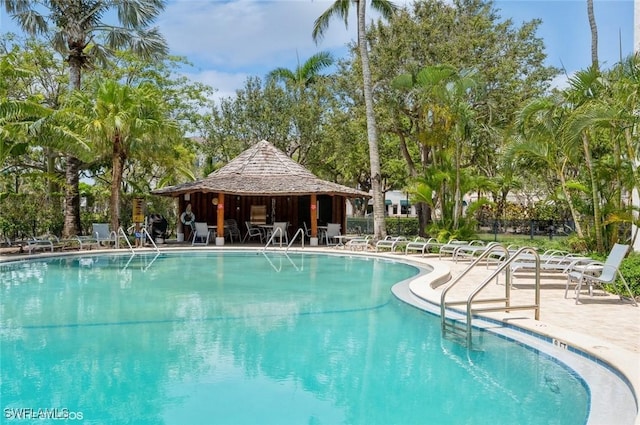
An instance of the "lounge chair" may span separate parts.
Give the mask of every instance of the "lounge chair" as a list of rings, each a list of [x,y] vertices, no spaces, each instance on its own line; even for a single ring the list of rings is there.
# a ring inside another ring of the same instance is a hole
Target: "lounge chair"
[[[540,260],[540,271],[566,273],[576,265],[587,262],[592,262],[592,259],[565,251],[555,250],[548,250],[539,256]],[[524,255],[516,259],[511,265],[511,269],[513,273],[523,270],[535,270],[535,262],[534,258],[528,255]]]
[[[436,238],[432,238],[426,239],[418,237],[415,240],[408,243],[405,248],[405,253],[409,255],[409,251],[417,251],[422,253],[420,254],[424,256],[424,255],[430,248],[434,247],[440,247],[444,244],[438,242]]]
[[[29,254],[31,254],[39,250],[48,250],[53,253],[55,249],[60,247],[59,239],[57,237],[50,235],[46,235],[44,236],[34,237],[27,240],[27,246],[26,248]]]
[[[472,260],[478,255],[480,255],[498,245],[500,245],[496,242],[492,242],[486,245],[483,243],[477,243],[472,245],[462,246],[458,247],[455,251],[453,255],[453,260],[456,262],[467,259]]]
[[[350,239],[345,243],[345,248],[355,251],[361,250],[362,251],[367,251],[370,246],[371,240],[370,236],[357,236]]]
[[[193,236],[192,245],[208,245],[210,240],[211,235],[211,231],[208,227],[206,222],[194,222],[194,231]]]
[[[27,240],[27,250],[29,254],[31,254],[39,250],[46,250],[53,252],[56,250],[61,250],[79,248],[81,251],[83,247],[83,243],[79,237],[72,237],[68,239],[61,239],[54,235],[47,234],[43,236],[31,238]]]
[[[595,261],[575,266],[573,270],[568,273],[565,291],[565,299],[567,297],[569,286],[572,282],[576,282],[575,293],[575,301],[578,305],[581,288],[584,284],[589,286],[589,294],[593,296],[593,287],[596,285],[611,284],[615,287],[616,278],[619,277],[631,299],[632,305],[638,306],[628,284],[623,276],[620,272],[619,268],[629,249],[629,245],[615,244],[604,263]],[[623,299],[622,293],[618,292],[620,299]]]
[[[394,252],[396,247],[400,245],[399,244],[407,242],[406,237],[402,236],[388,236],[383,239],[376,242],[375,249],[377,253],[382,249],[390,249],[391,252]]]
[[[449,254],[453,256],[458,248],[462,246],[469,246],[478,245],[482,243],[481,241],[462,241],[455,239],[451,239],[450,241],[440,247],[439,252],[439,258],[442,258],[443,255],[449,255]]]

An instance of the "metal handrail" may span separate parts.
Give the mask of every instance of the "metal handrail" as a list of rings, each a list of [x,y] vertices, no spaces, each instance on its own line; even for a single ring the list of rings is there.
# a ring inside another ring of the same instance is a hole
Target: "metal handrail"
[[[128,246],[132,253],[134,253],[135,252],[128,239],[128,237],[126,233],[122,227],[118,227],[118,236],[116,240],[116,244],[117,244],[116,248],[119,248],[119,242],[120,238],[123,238],[126,242]]]
[[[500,245],[494,245],[489,249],[484,252],[466,268],[453,280],[444,288],[441,294],[440,306],[441,314],[441,326],[443,333],[445,329],[446,309],[446,301],[445,301],[447,293],[456,285],[460,282],[463,277],[478,264],[491,253],[497,250],[504,251],[506,258],[509,258],[509,252],[504,246]],[[506,279],[510,281],[510,275]]]
[[[288,251],[290,247],[291,247],[298,235],[299,233],[301,236],[302,249],[303,247],[304,249],[305,234],[304,229],[300,228],[296,231],[296,232],[291,240],[288,245],[286,249],[286,251]]]
[[[275,228],[274,228],[270,238],[269,239],[263,249],[263,251],[265,251],[267,247],[271,244],[274,238],[278,233],[279,231],[280,235],[280,248],[282,248],[282,236],[284,236],[282,228],[278,227],[277,227]]]
[[[153,239],[145,227],[142,228],[142,233],[147,235],[148,239],[150,240],[152,245],[153,245],[157,253],[158,251],[159,253],[159,249],[155,243]]]
[[[443,334],[446,330],[446,309],[447,305],[457,305],[466,304],[466,332],[467,344],[471,345],[472,319],[474,313],[483,312],[506,311],[531,309],[535,310],[534,316],[535,320],[539,320],[540,307],[540,259],[536,249],[529,247],[524,247],[519,249],[510,257],[509,251],[501,245],[497,245],[486,251],[471,264],[444,289],[441,295],[441,326]],[[511,294],[511,264],[524,253],[533,255],[535,262],[535,299],[534,304],[516,305],[518,306],[511,305],[510,292]],[[461,281],[462,277],[468,273],[471,269],[496,250],[501,249],[505,254],[505,260],[482,282],[470,293],[466,301],[462,301],[446,302],[446,295],[451,288]],[[505,287],[505,294],[504,298],[496,298],[475,300],[476,296],[492,281],[504,271],[506,276]],[[489,303],[504,302],[504,306],[496,307],[472,308],[474,301],[477,303]]]
[[[540,304],[540,259],[539,255],[535,249],[530,247],[521,248],[503,263],[474,290],[469,296],[466,303],[467,307],[466,320],[467,342],[471,343],[471,323],[473,313],[480,312],[504,311],[534,309],[534,316],[535,320],[539,320]],[[508,267],[507,272],[509,274],[511,263],[523,253],[527,253],[532,254],[535,260],[535,299],[534,304],[514,306],[510,305],[510,294],[511,282],[510,275],[505,284],[505,299],[494,299],[480,300],[476,302],[505,302],[505,307],[496,307],[478,308],[472,309],[472,304],[475,298],[497,275]]]

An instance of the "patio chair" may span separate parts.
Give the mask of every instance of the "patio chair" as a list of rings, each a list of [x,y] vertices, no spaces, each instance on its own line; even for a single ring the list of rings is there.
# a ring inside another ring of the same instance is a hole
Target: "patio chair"
[[[575,294],[575,303],[579,304],[579,298],[582,285],[588,285],[589,289],[589,294],[593,296],[593,288],[596,284],[601,287],[605,284],[610,284],[617,290],[615,287],[616,278],[619,277],[623,284],[634,306],[638,306],[628,284],[623,276],[620,272],[619,268],[629,249],[629,245],[615,244],[604,263],[595,261],[575,266],[573,270],[568,273],[565,291],[565,298],[567,298],[569,286],[572,282],[576,281]],[[622,293],[618,292],[620,299],[623,299]]]
[[[192,245],[208,245],[210,239],[211,233],[206,222],[195,222],[194,227],[195,229],[193,235]]]
[[[234,238],[237,238],[238,242],[241,240],[242,236],[236,220],[234,219],[225,219],[224,222],[224,232],[225,238],[228,237],[230,242],[233,242]]]
[[[115,245],[117,241],[117,236],[116,232],[109,229],[109,223],[92,223],[93,234],[98,245],[107,245],[112,243]]]
[[[335,236],[340,236],[340,232],[341,226],[339,223],[327,223],[327,228],[324,233],[324,237],[326,245],[338,245],[338,240]]]
[[[244,237],[242,242],[244,243],[246,240],[258,237],[259,239],[262,244],[264,236],[263,233],[259,227],[255,226],[249,221],[245,221],[245,225],[247,230]]]
[[[277,240],[281,245],[283,240],[288,244],[289,243],[288,236],[288,222],[274,222],[273,227],[268,235],[267,239],[273,238],[273,243],[275,244]]]

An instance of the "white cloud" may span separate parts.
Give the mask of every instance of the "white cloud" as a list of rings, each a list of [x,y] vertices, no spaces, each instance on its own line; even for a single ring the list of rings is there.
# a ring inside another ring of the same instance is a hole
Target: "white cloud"
[[[191,81],[203,83],[216,89],[216,91],[211,98],[217,102],[222,98],[234,97],[236,90],[244,86],[244,82],[249,75],[244,73],[230,73],[222,72],[215,70],[209,69],[196,72],[187,72],[183,74]]]
[[[355,10],[350,13],[349,31],[344,28],[344,23],[338,19],[333,21],[323,40],[316,46],[311,36],[314,20],[332,4],[328,1],[293,0],[287,1],[234,1],[228,2],[200,0],[170,2],[158,22],[161,31],[168,41],[172,53],[185,56],[195,63],[228,71],[254,69],[264,73],[276,67],[297,62],[296,55],[303,61],[312,55],[322,50],[331,50],[342,47],[355,37]]]

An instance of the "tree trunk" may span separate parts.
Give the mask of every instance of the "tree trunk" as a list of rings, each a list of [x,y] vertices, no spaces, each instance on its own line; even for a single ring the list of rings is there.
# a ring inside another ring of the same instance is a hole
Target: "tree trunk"
[[[63,236],[65,238],[80,234],[80,211],[79,207],[80,203],[79,188],[79,175],[80,161],[72,156],[66,157],[65,186],[65,206]]]
[[[588,17],[590,26],[591,34],[591,54],[592,66],[595,70],[599,68],[598,59],[598,38],[597,29],[593,7],[593,0],[587,0]]]
[[[382,180],[378,146],[378,139],[374,108],[370,66],[365,34],[365,18],[366,0],[358,0],[358,45],[361,59],[363,82],[363,87],[366,111],[367,131],[369,150],[372,188],[373,196],[374,238],[379,239],[386,237],[386,232],[384,208],[384,201],[382,191]]]
[[[66,180],[65,191],[65,212],[63,234],[64,238],[80,234],[81,230],[79,184],[79,177],[80,161],[71,155],[67,155],[66,159],[65,182]],[[70,92],[81,89],[81,64],[69,58],[69,86]]]
[[[112,173],[110,204],[111,214],[110,221],[112,230],[119,231],[117,230],[120,226],[120,201],[119,197],[120,193],[120,188],[122,180],[122,175],[123,159],[121,141],[120,137],[116,135],[113,141]]]
[[[598,194],[598,187],[594,173],[592,159],[589,144],[589,140],[587,135],[583,132],[582,137],[583,147],[585,156],[585,160],[591,182],[591,192],[593,205],[594,225],[594,229],[596,241],[596,250],[600,253],[604,253],[602,222],[600,207],[600,200]]]
[[[563,170],[561,169],[556,171],[561,183],[561,189],[566,199],[575,226],[577,237],[584,240],[584,234],[581,227],[578,214],[571,200],[570,195],[567,188],[566,181],[564,177]]]

